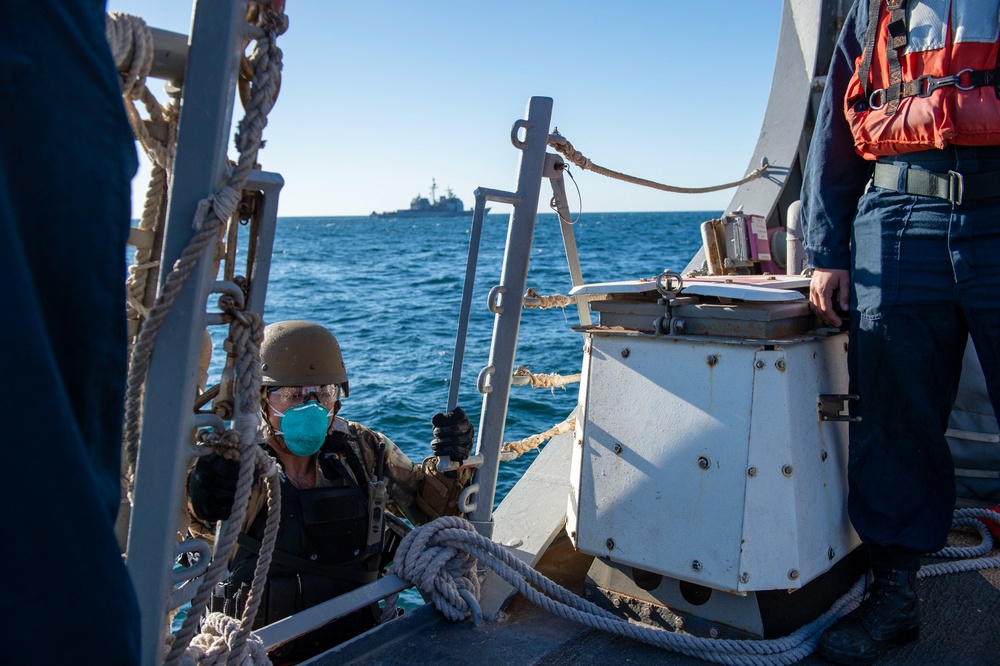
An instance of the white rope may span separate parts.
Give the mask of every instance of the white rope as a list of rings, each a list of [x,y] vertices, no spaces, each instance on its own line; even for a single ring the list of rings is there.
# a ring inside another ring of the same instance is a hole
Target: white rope
[[[548,145],[564,155],[569,161],[585,170],[590,170],[601,175],[625,182],[663,191],[675,193],[693,194],[713,192],[732,188],[765,176],[768,167],[766,163],[743,178],[739,180],[719,185],[704,187],[681,187],[662,184],[657,182],[632,176],[606,168],[596,164],[576,150],[570,142],[559,134],[557,128],[548,138]]]
[[[501,462],[509,462],[519,457],[527,452],[538,448],[543,443],[556,436],[570,431],[574,429],[576,424],[576,418],[572,416],[550,429],[542,433],[534,435],[528,438],[512,442],[505,442],[501,448],[500,459]]]
[[[450,620],[459,621],[470,615],[481,617],[477,601],[480,590],[480,582],[476,574],[476,559],[465,549],[449,540],[452,533],[475,532],[471,523],[460,517],[449,516],[439,518],[424,526],[410,531],[400,543],[389,571],[414,584],[425,594],[430,597],[435,607]],[[392,595],[386,602],[386,606],[394,608],[398,595]]]
[[[408,546],[403,559],[398,553],[392,572],[418,586],[449,619],[462,620],[477,611],[477,601],[470,602],[454,592],[464,586],[468,571],[475,571],[477,562],[490,568],[525,597],[553,614],[597,629],[712,662],[734,666],[766,666],[797,663],[813,653],[823,631],[859,604],[864,590],[864,579],[860,580],[826,612],[813,622],[784,638],[760,640],[743,640],[702,638],[628,622],[560,587],[511,554],[510,550],[476,533],[470,522],[449,516],[412,530],[402,542]],[[988,509],[964,509],[956,512],[954,525],[973,525],[979,530],[983,542],[974,552],[989,552],[993,546],[992,536],[978,518],[999,522],[1000,514]],[[945,573],[1000,568],[1000,556],[925,566],[917,576],[921,578]],[[451,567],[448,557],[454,557],[459,563]],[[934,556],[945,556],[953,549],[946,549]],[[426,560],[434,569],[421,568]]]
[[[234,428],[217,437],[205,437],[215,450],[228,458],[240,460],[239,479],[230,516],[220,526],[211,564],[200,582],[187,616],[171,646],[165,664],[177,664],[190,656],[188,646],[200,640],[196,634],[212,593],[225,571],[244,521],[256,473],[263,481],[267,494],[267,517],[263,539],[247,603],[239,622],[233,631],[226,633],[225,650],[220,647],[219,638],[210,627],[208,640],[215,648],[206,661],[196,662],[208,666],[227,658],[227,663],[242,664],[255,639],[250,630],[260,602],[278,531],[280,515],[280,488],[277,464],[261,445],[259,410],[261,375],[259,359],[259,348],[263,338],[263,322],[257,314],[239,311],[231,296],[223,296],[220,300],[221,309],[231,316],[229,339],[236,355],[235,380]]]
[[[565,376],[553,373],[548,374],[542,373],[536,374],[532,374],[527,366],[519,366],[512,376],[512,385],[517,386],[525,386],[529,385],[533,388],[548,388],[553,389],[559,387],[564,387],[569,384],[578,383],[581,381],[581,373]]]
[[[145,81],[150,71],[154,55],[153,39],[147,26],[141,18],[118,12],[111,12],[106,15],[106,35],[116,66],[122,77],[123,94],[137,100],[140,91],[145,87]]]
[[[223,663],[230,653],[240,626],[240,621],[220,613],[210,613],[205,617],[202,627],[202,633],[194,637],[180,662],[184,666],[207,665]],[[262,665],[270,664],[263,642],[254,634],[247,641],[248,649],[242,659],[237,663],[241,666]]]
[[[561,294],[549,295],[539,295],[534,288],[529,288],[526,292],[523,302],[523,307],[530,309],[538,309],[563,308],[576,303],[575,299]]]
[[[160,245],[164,231],[169,183],[172,174],[179,112],[176,102],[172,101],[162,107],[145,84],[153,63],[154,45],[151,31],[140,17],[114,12],[106,15],[106,36],[117,68],[120,73],[125,112],[133,132],[152,164],[152,169],[139,229],[151,231],[155,239],[150,247],[137,248],[126,284],[126,316],[129,323],[129,353],[142,323],[148,316],[155,299],[155,272],[159,266],[158,256],[154,256]],[[162,125],[165,129],[162,140],[154,137],[136,107],[136,100],[141,100],[147,109],[150,124]]]
[[[167,277],[132,350],[127,384],[124,430],[124,452],[127,464],[126,483],[129,488],[134,481],[134,467],[140,429],[144,385],[156,337],[181,289],[207,249],[213,247],[220,230],[234,213],[240,201],[241,191],[256,161],[257,153],[262,145],[262,132],[274,100],[275,83],[281,68],[281,52],[276,45],[274,31],[267,31],[257,42],[249,58],[254,74],[252,95],[235,140],[240,152],[239,159],[227,184],[219,189],[215,194],[198,204],[193,225],[197,231]]]

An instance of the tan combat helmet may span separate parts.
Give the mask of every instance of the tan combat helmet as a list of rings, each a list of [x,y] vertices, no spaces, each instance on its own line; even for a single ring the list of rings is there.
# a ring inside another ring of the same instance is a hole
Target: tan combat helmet
[[[261,353],[262,386],[298,386],[335,384],[340,385],[345,397],[349,394],[348,379],[339,344],[334,335],[324,327],[313,322],[293,320],[273,323],[265,327]]]

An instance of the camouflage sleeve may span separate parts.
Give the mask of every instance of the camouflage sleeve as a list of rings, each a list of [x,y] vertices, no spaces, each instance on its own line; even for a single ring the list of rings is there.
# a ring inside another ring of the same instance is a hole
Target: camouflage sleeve
[[[431,457],[418,464],[410,460],[407,455],[384,434],[372,431],[359,424],[351,423],[357,433],[360,447],[359,453],[368,471],[374,470],[376,453],[380,442],[385,443],[385,466],[384,471],[387,482],[387,490],[392,503],[393,512],[403,516],[415,525],[423,524],[443,515],[458,515],[458,495],[471,479],[472,470],[461,470],[454,479],[438,473],[434,465],[436,458]]]

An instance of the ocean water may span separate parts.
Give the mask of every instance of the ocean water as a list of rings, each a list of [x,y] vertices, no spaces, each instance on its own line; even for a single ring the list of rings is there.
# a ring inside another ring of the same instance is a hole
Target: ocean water
[[[470,218],[377,219],[369,217],[320,217],[278,218],[264,314],[265,323],[291,319],[309,319],[330,328],[340,342],[350,383],[350,396],[344,399],[340,415],[387,435],[416,463],[431,454],[431,415],[446,408],[470,238]],[[573,227],[585,283],[653,277],[665,270],[681,271],[701,244],[699,223],[720,216],[722,212],[594,213],[582,215]],[[475,387],[478,373],[488,362],[494,317],[486,308],[487,293],[500,279],[509,214],[491,214],[484,221],[459,399],[474,426],[478,427],[482,398]],[[569,329],[579,324],[575,306],[564,309],[524,309],[515,364],[529,367],[532,372],[568,375],[581,372],[582,336]],[[565,419],[577,403],[578,384],[552,390],[512,387],[504,440],[517,440],[545,431]],[[539,214],[532,246],[527,285],[543,295],[566,294],[572,287],[557,215]],[[494,505],[498,505],[538,454],[536,450],[500,466]],[[219,381],[224,360],[223,343],[227,327],[210,327],[214,347],[208,385]],[[423,603],[417,590],[401,592],[399,604],[409,611]],[[187,606],[175,618],[172,630],[180,629]],[[245,229],[239,240],[241,254],[246,248]]]
[[[341,415],[388,435],[414,462],[430,455],[431,415],[446,409],[472,218],[377,219],[368,217],[279,218],[265,309],[265,322],[306,318],[328,327],[340,341],[350,382],[350,396],[344,399]],[[651,277],[667,269],[681,271],[700,244],[699,223],[720,215],[720,211],[647,213],[592,213],[582,215],[574,227],[584,280],[594,282]],[[486,309],[486,294],[500,279],[509,214],[490,214],[484,225],[458,403],[477,427],[482,399],[475,386],[478,373],[488,362],[494,316]],[[578,374],[582,357],[582,336],[569,329],[579,323],[576,308],[523,311],[515,364],[528,366],[533,373]],[[576,405],[578,385],[557,390],[512,387],[504,439],[509,442],[539,433],[562,421]],[[556,214],[538,215],[527,284],[541,294],[565,294],[572,287]],[[503,498],[537,454],[532,452],[500,467],[496,503]],[[223,328],[213,331],[216,349],[213,382],[221,370]]]

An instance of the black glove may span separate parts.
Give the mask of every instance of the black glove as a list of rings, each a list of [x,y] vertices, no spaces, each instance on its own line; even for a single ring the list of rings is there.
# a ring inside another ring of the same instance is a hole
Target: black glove
[[[435,455],[443,457],[449,457],[456,461],[461,462],[470,456],[474,441],[474,432],[465,412],[460,407],[456,407],[452,412],[435,414],[432,418],[433,434],[434,438],[431,443],[431,447]]]
[[[208,522],[213,522],[229,518],[237,489],[240,465],[238,461],[227,459],[220,455],[212,453],[199,458],[187,481],[188,498],[195,514],[199,518]]]

